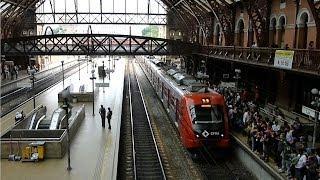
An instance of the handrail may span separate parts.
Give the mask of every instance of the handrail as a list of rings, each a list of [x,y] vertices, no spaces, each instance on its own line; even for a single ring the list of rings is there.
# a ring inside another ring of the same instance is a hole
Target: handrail
[[[311,51],[320,52],[320,49],[308,49],[292,48],[288,49],[280,48],[264,47],[252,47],[236,46],[228,46],[212,45],[205,45],[207,46],[203,46],[201,47],[222,48],[236,48],[247,49],[264,50],[281,50],[302,51]]]
[[[277,48],[257,47],[251,48],[253,47],[229,46],[203,46],[199,53],[200,55],[217,57],[220,58],[233,61],[241,61],[247,63],[265,66],[277,68],[282,68],[274,65],[273,66],[276,55],[276,50],[284,50]],[[320,73],[320,62],[318,58],[320,55],[320,49],[287,49],[290,51],[294,51],[293,59],[292,60],[292,64],[289,68],[293,71],[296,71],[310,74],[314,74],[319,75]]]

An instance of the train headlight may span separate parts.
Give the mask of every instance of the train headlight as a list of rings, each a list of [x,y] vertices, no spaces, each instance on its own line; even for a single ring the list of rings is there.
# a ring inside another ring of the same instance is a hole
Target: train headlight
[[[200,137],[197,133],[196,136],[198,139]]]
[[[209,104],[210,103],[210,99],[208,98],[203,98],[202,101],[203,104]]]
[[[221,134],[222,139],[224,136],[224,134]]]

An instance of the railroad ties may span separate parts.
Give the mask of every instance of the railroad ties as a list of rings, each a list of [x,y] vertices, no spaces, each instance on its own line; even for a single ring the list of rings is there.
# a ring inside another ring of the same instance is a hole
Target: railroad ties
[[[129,68],[129,82],[130,106],[132,130],[133,154],[134,167],[134,171],[135,179],[166,179],[166,178],[161,160],[156,143],[149,119],[141,92],[139,83],[135,74],[135,71],[132,63],[130,63]]]

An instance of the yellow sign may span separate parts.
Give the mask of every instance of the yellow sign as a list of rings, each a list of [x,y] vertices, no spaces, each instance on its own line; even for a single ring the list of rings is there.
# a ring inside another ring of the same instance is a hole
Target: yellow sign
[[[274,66],[279,68],[288,69],[292,69],[292,64],[294,55],[294,51],[284,50],[276,50],[275,55],[274,62]]]

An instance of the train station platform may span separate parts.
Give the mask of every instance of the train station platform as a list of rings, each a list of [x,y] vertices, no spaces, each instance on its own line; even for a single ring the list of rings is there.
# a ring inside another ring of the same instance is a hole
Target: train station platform
[[[24,163],[17,161],[9,161],[6,159],[1,159],[1,179],[21,179],[30,180],[45,179],[49,180],[58,179],[64,180],[65,179],[83,180],[92,179],[116,179],[117,171],[118,153],[123,93],[123,86],[125,63],[125,59],[121,59],[115,63],[115,72],[111,74],[111,81],[105,78],[104,82],[109,82],[110,86],[103,89],[96,87],[94,93],[95,93],[94,110],[95,115],[93,117],[93,109],[92,102],[81,102],[72,104],[74,111],[85,103],[85,118],[79,128],[77,133],[71,142],[70,150],[72,171],[67,171],[67,154],[61,159],[46,159],[42,161],[34,163]],[[41,104],[47,106],[48,116],[58,107],[58,93],[63,89],[61,81],[60,83],[51,88],[40,95],[36,97],[36,104],[39,105]],[[79,81],[78,72],[65,79],[65,86],[72,84],[76,87],[84,84],[87,92],[92,91],[92,82],[89,78],[91,77],[91,68],[87,73],[86,68],[81,70],[81,77]],[[14,112],[19,111],[30,112],[32,108],[32,100],[23,106],[6,115],[1,120],[1,134],[3,134],[6,128],[10,127],[14,122]],[[111,121],[112,130],[102,128],[100,115],[98,113],[101,103],[106,107],[111,107],[113,114]],[[95,84],[104,81],[98,77],[98,72],[96,67],[96,77]],[[102,58],[94,60],[98,65],[102,64]]]
[[[4,75],[1,75],[1,86],[4,86],[10,83],[14,82],[18,82],[23,80],[29,77],[31,75],[29,74],[27,69],[19,69],[18,72],[18,76],[15,75],[12,77],[10,72],[9,77],[5,78],[4,79]],[[37,73],[36,71],[36,74],[41,74],[45,72],[49,71],[58,67],[61,67],[61,61],[57,61],[57,62],[50,64],[48,64],[44,67],[39,69]],[[60,57],[59,59],[63,60],[66,65],[69,66],[69,64],[72,65],[76,63],[77,63],[77,61],[76,57],[72,56],[67,56],[69,57],[63,58]]]

